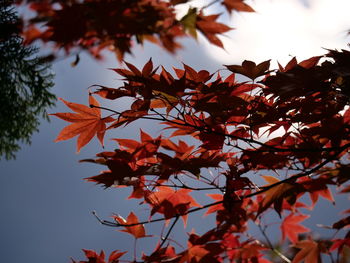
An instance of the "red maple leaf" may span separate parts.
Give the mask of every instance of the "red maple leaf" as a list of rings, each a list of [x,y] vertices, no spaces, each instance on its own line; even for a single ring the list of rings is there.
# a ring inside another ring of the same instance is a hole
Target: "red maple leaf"
[[[105,258],[105,254],[103,250],[101,250],[100,254],[98,254],[93,250],[89,250],[83,249],[83,251],[88,261],[79,261],[79,263],[90,263],[94,262],[95,263],[106,263]],[[119,258],[125,254],[127,252],[120,252],[117,250],[113,251],[112,251],[109,257],[108,262],[109,263],[117,263],[119,262]],[[78,263],[74,260],[72,258],[72,262],[74,263]]]
[[[291,184],[293,183],[285,182],[287,183],[282,183],[273,187],[272,187],[265,192],[265,197],[261,203],[260,203],[258,215],[264,211],[269,208],[272,204],[274,204],[274,208],[279,215],[282,209],[283,200],[289,196],[293,194],[293,190],[295,190],[295,185]],[[270,184],[266,186],[272,185],[277,183],[281,181],[272,176],[263,176],[263,178]]]
[[[215,241],[217,238],[215,231],[210,231],[205,234],[201,236],[199,236],[193,232],[189,234],[188,245],[188,249],[182,253],[181,252],[182,256],[179,263],[189,262],[194,263],[217,263],[221,262],[219,258],[220,253],[222,253],[224,249],[220,243],[210,242],[208,244],[208,240]]]
[[[125,226],[125,229],[119,231],[124,232],[131,234],[135,239],[146,237],[145,233],[145,229],[143,225],[144,224],[140,224],[136,215],[132,212],[131,212],[127,218],[127,220],[126,220],[122,217],[120,215],[116,215],[112,217],[120,224],[125,225],[134,224],[136,225],[130,226]]]
[[[223,210],[224,208],[223,204],[221,202],[220,204],[214,205],[209,207],[206,213],[204,214],[207,215],[208,215],[215,212],[219,210]],[[223,201],[223,194],[208,194],[206,195],[212,198],[217,201]]]
[[[127,148],[127,151],[131,153],[135,158],[140,159],[150,157],[154,155],[156,153],[161,142],[161,138],[160,136],[154,139],[150,135],[145,132],[141,130],[140,131],[140,136],[141,142],[138,142],[134,140],[128,139],[112,139],[118,142],[122,149]]]
[[[239,247],[238,252],[235,256],[239,259],[243,259],[244,261],[242,262],[256,262],[267,263],[271,261],[269,261],[261,257],[264,255],[260,252],[267,249],[266,248],[260,244],[253,242],[247,241],[242,243],[240,249]]]
[[[334,205],[335,201],[331,191],[327,186],[327,184],[334,184],[332,180],[330,178],[324,177],[320,177],[316,179],[304,178],[299,178],[298,182],[302,182],[302,185],[309,193],[310,198],[312,202],[309,209],[313,209],[314,205],[318,202],[319,196],[321,196],[329,201]]]
[[[312,240],[304,240],[297,242],[294,246],[294,247],[301,249],[295,256],[292,262],[293,263],[303,262],[308,263],[313,263],[322,262],[318,259],[320,259],[320,251],[318,245],[318,243]]]
[[[221,41],[216,35],[217,34],[221,34],[231,30],[232,28],[224,24],[216,22],[216,19],[220,16],[218,15],[212,15],[206,16],[201,13],[199,15],[198,13],[196,25],[197,27],[211,43],[218,46],[223,48],[223,45]]]
[[[159,213],[164,214],[165,219],[169,219],[177,215],[182,215],[183,220],[185,225],[187,221],[187,215],[186,213],[190,207],[200,206],[188,193],[192,191],[188,189],[181,189],[178,191],[174,191],[172,188],[163,186],[164,187],[158,187],[159,192],[154,192],[150,194],[146,197],[146,201],[152,205],[151,216],[158,212]]]
[[[282,241],[284,241],[286,237],[293,243],[297,243],[298,241],[298,234],[300,233],[304,233],[309,231],[311,230],[299,224],[301,222],[308,218],[310,216],[299,214],[298,216],[292,213],[286,217],[283,221],[281,225],[282,237]]]
[[[254,12],[254,9],[247,4],[242,0],[225,0],[222,2],[222,6],[223,4],[230,13],[232,10],[244,12]]]
[[[144,262],[172,262],[180,257],[181,256],[177,255],[174,247],[168,245],[167,247],[161,248],[158,245],[156,248],[154,252],[149,256],[143,255],[142,259],[146,261]]]
[[[61,98],[60,99],[64,104],[76,113],[60,113],[50,114],[58,117],[64,120],[72,123],[61,130],[55,141],[56,142],[70,139],[78,135],[77,146],[77,153],[83,147],[96,135],[102,146],[103,146],[103,140],[106,128],[106,123],[113,121],[114,119],[111,117],[101,118],[101,109],[94,107],[90,106],[95,106],[99,107],[99,103],[90,94],[89,99],[90,107],[80,104],[69,102]]]
[[[342,253],[345,246],[349,248],[350,248],[350,232],[348,232],[345,237],[344,239],[336,239],[331,241],[333,241],[333,245],[330,247],[330,251],[334,251],[334,250],[338,249],[338,253]]]
[[[127,252],[120,252],[117,250],[113,251],[112,251],[109,257],[108,262],[109,263],[118,263],[119,261],[118,259],[126,253]]]
[[[188,249],[183,255],[183,256],[180,261],[181,263],[186,262],[209,262],[201,260],[210,253],[208,250],[201,245],[195,245],[188,248]]]
[[[267,74],[270,66],[270,60],[265,61],[260,63],[261,64],[256,65],[256,63],[251,61],[245,60],[240,67],[240,65],[224,65],[228,68],[227,69],[234,73],[238,73],[243,75],[253,80],[260,76]]]

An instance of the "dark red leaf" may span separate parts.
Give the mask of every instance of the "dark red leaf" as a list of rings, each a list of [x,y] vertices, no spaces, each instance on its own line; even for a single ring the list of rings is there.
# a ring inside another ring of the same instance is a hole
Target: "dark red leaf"
[[[264,61],[257,65],[254,62],[246,60],[242,62],[242,66],[236,65],[225,65],[229,71],[230,70],[232,72],[241,74],[253,80],[268,73],[269,71],[268,72],[270,65],[270,60]]]

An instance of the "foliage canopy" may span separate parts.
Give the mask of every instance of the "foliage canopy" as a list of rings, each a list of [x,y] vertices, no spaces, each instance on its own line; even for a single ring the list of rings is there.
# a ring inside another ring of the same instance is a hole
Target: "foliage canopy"
[[[346,229],[350,223],[349,209],[331,225],[326,227],[334,236],[315,239],[311,230],[303,225],[320,196],[334,203],[333,191],[337,195],[349,193],[350,111],[349,107],[350,73],[350,51],[329,50],[326,54],[299,62],[294,58],[277,69],[270,69],[270,60],[259,63],[245,60],[241,65],[229,65],[218,73],[210,73],[206,69],[196,70],[187,64],[171,73],[163,67],[154,67],[151,58],[141,69],[125,61],[125,67],[113,69],[125,82],[118,88],[96,85],[90,90],[88,106],[62,100],[73,112],[52,114],[70,123],[58,136],[56,142],[77,137],[77,148],[79,152],[95,135],[103,146],[104,133],[146,119],[164,126],[163,132],[154,137],[140,129],[140,140],[114,138],[119,146],[114,150],[97,153],[96,158],[81,160],[105,166],[106,170],[85,180],[110,188],[129,187],[132,191],[129,198],[139,199],[149,210],[149,219],[142,221],[131,211],[126,220],[121,215],[114,215],[112,220],[97,219],[104,225],[116,227],[138,239],[158,237],[147,233],[145,225],[154,222],[165,222],[166,232],[162,232],[153,252],[132,256],[115,249],[106,260],[103,251],[99,254],[91,250],[84,250],[88,262],[230,262],[270,262],[272,252],[283,262],[320,262],[322,258],[329,257],[332,262],[345,262],[350,243],[350,232]],[[229,30],[228,26],[217,22],[218,15],[204,15],[203,9],[189,8],[188,13],[180,19],[176,18],[175,6],[189,1],[160,1],[144,0],[122,1],[47,1],[40,2],[30,1],[30,7],[38,14],[30,22],[25,34],[28,42],[39,39],[64,48],[68,54],[75,48],[87,51],[98,58],[102,49],[111,48],[121,60],[125,53],[131,52],[132,42],[153,41],[172,52],[178,48],[177,38],[186,35],[195,37],[199,30],[212,44],[222,46],[217,35]],[[180,218],[186,226],[187,217],[198,211],[216,215],[216,224],[204,234],[189,233],[187,247],[182,247],[169,237]],[[268,235],[269,226],[264,219],[274,211],[278,214],[281,238],[277,247]],[[133,102],[121,112],[100,105],[96,98],[103,100],[120,100],[126,97]],[[240,0],[222,0],[210,4],[223,4],[229,12],[233,10],[253,12],[252,8]],[[192,192],[207,193],[213,201],[204,205],[193,197]],[[251,223],[256,224],[261,231],[263,239],[250,235]],[[244,75],[249,81],[238,81],[236,75]],[[35,25],[43,22],[47,25],[40,30]]]

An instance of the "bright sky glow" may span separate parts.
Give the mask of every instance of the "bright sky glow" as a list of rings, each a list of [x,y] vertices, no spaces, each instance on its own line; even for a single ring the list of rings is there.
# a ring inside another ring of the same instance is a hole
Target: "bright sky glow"
[[[337,49],[346,48],[350,39],[346,32],[350,29],[350,0],[256,0],[254,1],[247,1],[256,11],[256,13],[234,13],[231,17],[231,26],[237,29],[226,34],[222,39],[226,50],[219,49],[207,43],[205,45],[208,52],[213,58],[224,64],[229,64],[240,63],[245,59],[252,60],[258,62],[269,59],[277,60],[283,64],[289,61],[295,55],[299,61],[317,55],[323,55],[326,51],[322,48]]]

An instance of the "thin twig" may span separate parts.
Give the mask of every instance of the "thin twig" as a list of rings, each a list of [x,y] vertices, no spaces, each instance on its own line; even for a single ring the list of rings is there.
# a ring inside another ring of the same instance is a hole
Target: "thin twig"
[[[139,239],[135,238],[134,239],[134,254],[133,252],[134,261],[136,261],[136,253],[137,255],[136,250],[137,240]]]
[[[277,186],[287,182],[294,181],[299,178],[303,177],[308,176],[318,170],[331,161],[339,154],[345,149],[342,149],[349,146],[343,146],[338,152],[321,163],[308,171],[290,177],[267,186],[259,191],[240,197],[240,200],[234,201],[232,202],[240,202],[244,199],[252,197],[263,193]],[[105,220],[101,220],[94,211],[93,213],[100,223],[107,226],[116,227],[128,227],[137,225],[150,223],[162,221],[177,217],[179,215],[175,215],[169,218],[164,217],[142,222],[130,224],[122,224]],[[194,208],[188,210],[180,215],[185,215],[205,209],[215,205],[222,204],[224,200],[222,200],[199,207]]]
[[[290,263],[292,262],[289,258],[284,255],[278,250],[274,247],[272,243],[266,234],[265,230],[262,228],[260,224],[256,223],[256,224],[258,227],[260,231],[264,237],[270,249],[278,256],[283,260],[288,263]]]
[[[134,118],[162,121],[186,127],[190,127],[198,131],[205,132],[209,134],[214,134],[219,136],[223,136],[229,138],[243,141],[249,144],[250,146],[256,148],[251,144],[256,144],[267,149],[255,149],[256,152],[328,152],[335,151],[345,146],[339,147],[312,148],[281,148],[266,144],[257,140],[250,138],[245,138],[230,134],[219,132],[212,129],[208,129],[207,127],[200,127],[189,123],[184,120],[179,119],[173,116],[174,120],[170,120],[165,117],[160,113],[160,117],[140,116]],[[123,117],[122,113],[102,106],[90,105],[91,108],[97,108],[109,111],[119,115]],[[345,145],[347,146],[346,148],[350,146],[350,143]]]
[[[160,245],[159,246],[160,249],[164,244],[168,238],[172,230],[177,222],[179,218],[179,216],[178,214],[175,218],[174,222],[173,222],[168,231],[165,237],[162,237],[162,241]]]
[[[172,184],[174,185],[166,184],[156,184],[152,186],[163,186],[177,188],[189,189],[190,190],[197,191],[212,190],[216,190],[220,189],[221,190],[226,188],[224,187],[202,187],[198,188],[189,186],[184,184],[182,185]]]

